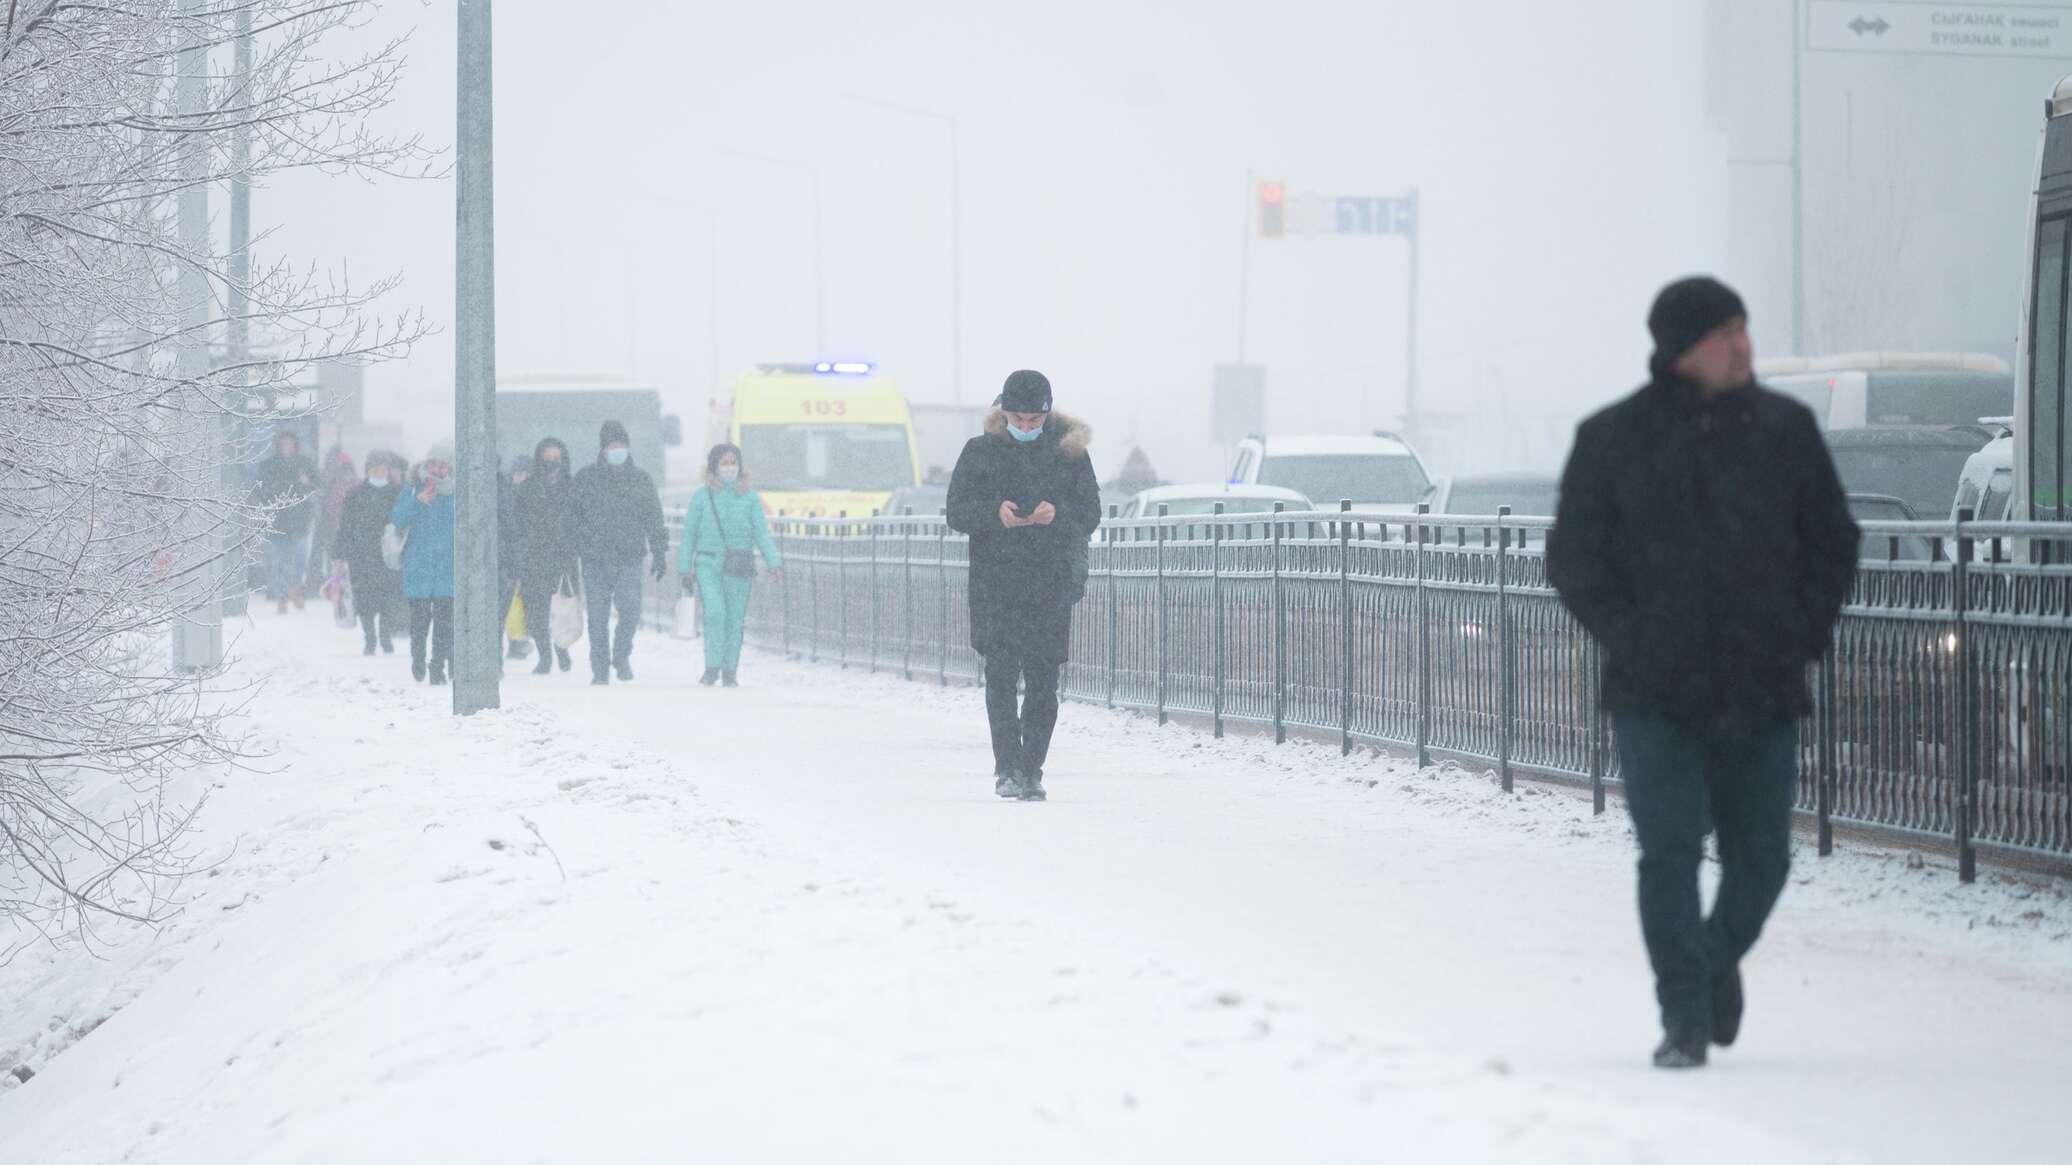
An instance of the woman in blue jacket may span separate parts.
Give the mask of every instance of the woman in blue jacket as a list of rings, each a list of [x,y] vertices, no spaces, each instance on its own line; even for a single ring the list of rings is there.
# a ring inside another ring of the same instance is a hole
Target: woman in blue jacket
[[[739,447],[723,442],[708,452],[706,482],[689,500],[678,550],[678,567],[687,589],[695,585],[702,595],[706,668],[700,683],[709,687],[717,682],[736,688],[745,617],[754,582],[754,551],[759,549],[774,578],[782,575],[782,560],[768,526],[760,495],[750,488]]]
[[[453,655],[455,508],[452,446],[446,442],[435,443],[396,500],[390,521],[406,539],[402,560],[402,591],[411,608],[412,678],[444,685]],[[426,648],[429,637],[432,651],[428,665]]]

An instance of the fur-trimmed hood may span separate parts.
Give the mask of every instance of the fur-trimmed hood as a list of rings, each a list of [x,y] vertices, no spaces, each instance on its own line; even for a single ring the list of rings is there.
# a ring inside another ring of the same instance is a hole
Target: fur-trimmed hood
[[[1087,454],[1094,432],[1087,423],[1069,414],[1053,411],[1045,422],[1046,437],[1054,436],[1060,451],[1070,458]],[[986,416],[983,427],[985,433],[1005,436],[1008,425],[1005,410],[994,406]]]

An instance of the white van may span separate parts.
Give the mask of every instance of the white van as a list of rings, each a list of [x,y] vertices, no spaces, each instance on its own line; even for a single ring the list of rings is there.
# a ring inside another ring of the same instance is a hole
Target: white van
[[[1867,352],[1817,358],[1789,357],[1757,362],[1757,379],[1767,387],[1794,397],[1812,409],[1824,430],[1841,430],[1893,426],[1970,425],[1982,416],[2012,413],[2014,402],[2014,372],[2004,360],[1988,354],[1961,354]]]
[[[1301,493],[1323,509],[1332,509],[1348,498],[1358,510],[1408,513],[1432,497],[1434,485],[1420,458],[1406,441],[1392,434],[1378,433],[1367,436],[1334,436],[1250,437],[1239,443],[1229,476],[1231,484],[1280,486]]]
[[[1961,510],[1971,509],[1977,521],[1997,522],[2009,519],[2009,502],[2013,498],[2015,451],[2012,417],[1987,417],[1980,419],[1980,425],[1999,429],[1999,435],[1968,458],[1961,472],[1950,515],[1954,521]]]

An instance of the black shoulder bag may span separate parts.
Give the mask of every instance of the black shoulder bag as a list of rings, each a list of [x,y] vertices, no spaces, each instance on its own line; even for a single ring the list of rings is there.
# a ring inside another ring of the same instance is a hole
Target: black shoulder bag
[[[737,550],[727,548],[724,543],[725,531],[714,493],[709,487],[706,495],[714,517],[715,527],[721,536],[723,558],[722,569],[723,575],[734,578],[753,579],[757,577],[753,549]]]

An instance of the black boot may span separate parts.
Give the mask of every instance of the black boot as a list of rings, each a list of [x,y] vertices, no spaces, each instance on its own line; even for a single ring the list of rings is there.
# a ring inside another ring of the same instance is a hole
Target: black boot
[[[720,676],[720,669],[707,667],[698,682],[703,686],[711,687],[718,683]]]
[[[614,664],[616,677],[621,682],[630,682],[634,677],[629,661],[621,660]]]
[[[556,660],[561,671],[566,672],[572,670],[572,657],[566,648],[555,647],[554,652]]]
[[[539,675],[550,674],[554,661],[550,654],[542,653],[532,670],[532,674]]]
[[[1653,1066],[1668,1069],[1686,1069],[1706,1066],[1710,1032],[1702,1025],[1673,1027],[1666,1029],[1663,1040],[1653,1054]]]
[[[422,681],[426,679],[427,669],[425,662],[421,657],[412,657],[411,672],[414,681]]]
[[[370,638],[365,641],[363,648],[363,655],[368,656],[372,656],[376,654],[376,644],[374,640]]]
[[[997,796],[1012,800],[1019,799],[1023,790],[1020,777],[1012,772],[996,772],[995,791]]]
[[[445,660],[435,660],[430,664],[429,675],[429,683],[434,686],[444,686],[447,682]]]
[[[1711,994],[1712,1019],[1711,1036],[1712,1042],[1722,1047],[1731,1046],[1737,1037],[1744,1009],[1745,1001],[1738,965],[1731,965],[1714,975]]]
[[[722,672],[722,683],[725,688],[736,688],[739,686],[736,672],[731,670]]]
[[[1047,794],[1042,784],[1043,773],[1041,769],[1027,769],[1020,776],[1021,791],[1018,798],[1023,801],[1047,801]]]

